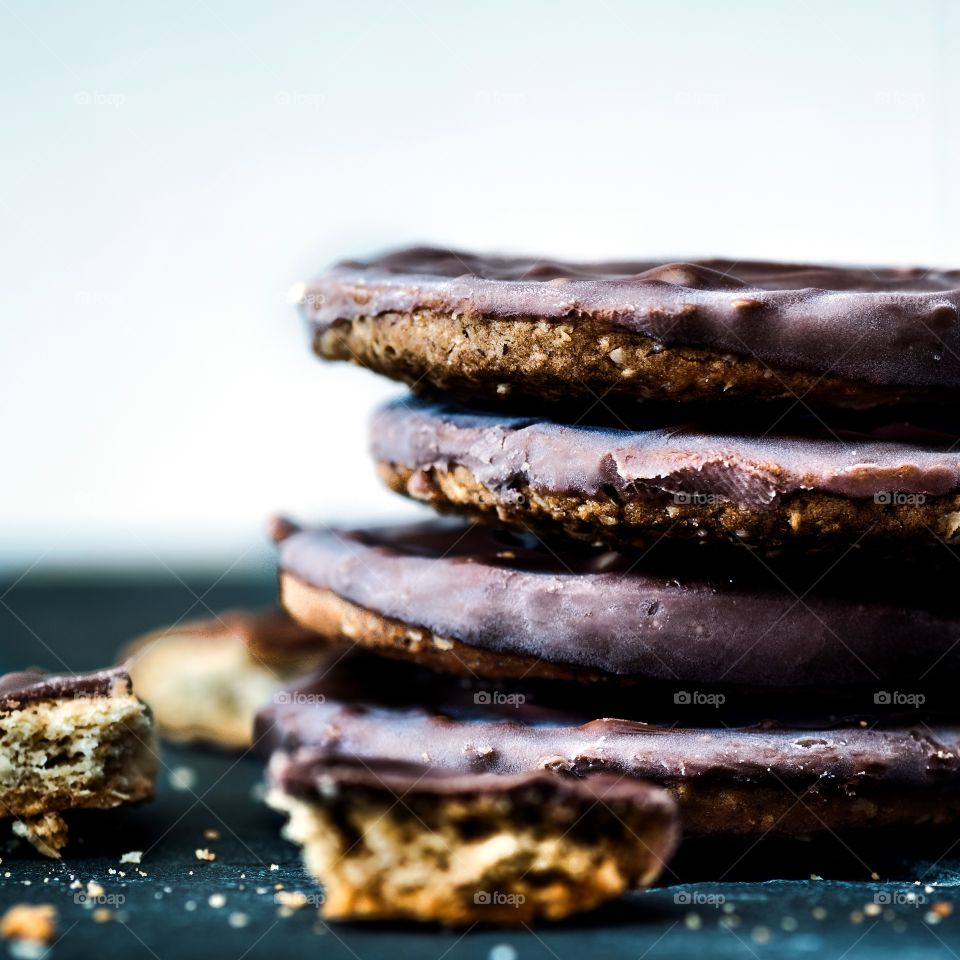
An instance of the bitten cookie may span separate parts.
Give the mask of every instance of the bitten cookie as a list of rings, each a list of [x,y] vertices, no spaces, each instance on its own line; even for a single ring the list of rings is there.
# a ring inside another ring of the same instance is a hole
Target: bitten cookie
[[[487,257],[447,250],[414,247],[365,262],[343,262],[304,288],[300,297],[318,355],[329,359],[349,360],[419,388],[433,388],[462,400],[544,402],[591,408],[601,398],[608,403],[642,400],[786,399],[853,407],[957,397],[960,384],[960,273],[921,269],[847,268],[746,261],[565,263],[527,258]]]
[[[48,675],[34,670],[0,676],[0,817],[15,818],[13,830],[46,856],[58,857],[67,840],[67,826],[62,814],[78,809],[105,809],[150,798],[158,762],[149,713],[144,704],[134,695],[128,673],[122,667],[88,674]]]
[[[151,706],[158,730],[166,738],[179,743],[204,742],[227,749],[240,749],[250,745],[254,715],[283,684],[313,668],[329,651],[329,644],[317,634],[296,624],[280,611],[260,613],[230,611],[213,618],[182,624],[154,632],[133,642],[122,653],[140,696]]]
[[[566,425],[539,418],[501,416],[407,398],[381,407],[371,422],[371,445],[381,476],[391,489],[437,508],[520,529],[552,532],[613,546],[647,546],[661,537],[745,541],[768,550],[793,546],[814,549],[879,542],[915,544],[960,543],[960,454],[956,437],[918,430],[900,432],[905,439],[889,440],[883,429],[866,434],[840,433],[771,435],[755,429],[716,431],[673,423],[636,430]]]
[[[684,834],[794,834],[864,827],[901,827],[954,821],[960,811],[960,726],[948,724],[834,725],[787,726],[770,723],[749,727],[665,726],[612,718],[588,720],[517,696],[507,705],[470,704],[460,685],[425,671],[377,662],[371,657],[346,657],[311,684],[258,714],[258,734],[265,749],[281,751],[295,762],[370,766],[388,763],[420,764],[452,774],[473,773],[511,775],[547,770],[559,776],[583,776],[604,772],[647,780],[668,789],[678,801]]]
[[[303,846],[306,866],[323,887],[322,913],[329,919],[410,919],[455,925],[479,922],[510,925],[554,919],[589,910],[627,891],[647,886],[656,879],[677,844],[679,833],[676,805],[668,793],[636,780],[604,774],[577,781],[536,772],[506,776],[450,773],[418,764],[384,762],[327,764],[309,756],[277,750],[268,764],[269,804],[291,815],[285,835]]]
[[[887,562],[860,554],[773,566],[737,549],[720,561],[708,551],[651,551],[641,559],[581,545],[558,545],[456,522],[434,522],[361,530],[299,529],[288,523],[278,525],[281,601],[292,616],[309,629],[436,669],[474,677],[592,681],[656,681],[679,690],[690,684],[806,690],[844,687],[920,689],[937,684],[947,690],[960,682],[960,662],[953,653],[960,630],[960,605],[949,600],[956,573],[952,557],[942,566]]]

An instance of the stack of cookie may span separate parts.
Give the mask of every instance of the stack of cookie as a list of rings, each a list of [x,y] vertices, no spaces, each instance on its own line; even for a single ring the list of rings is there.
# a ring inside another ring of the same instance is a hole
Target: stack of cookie
[[[419,394],[381,408],[372,420],[372,450],[388,487],[452,517],[422,524],[365,530],[306,529],[278,523],[282,603],[309,631],[354,642],[308,683],[260,713],[259,734],[269,746],[274,803],[291,813],[290,835],[304,843],[309,865],[328,886],[328,915],[415,916],[450,921],[559,916],[650,880],[673,846],[673,804],[687,833],[784,833],[944,822],[960,808],[960,728],[937,718],[960,673],[960,608],[950,587],[958,569],[951,545],[960,535],[960,454],[946,405],[960,397],[960,275],[927,271],[865,270],[734,262],[568,264],[413,249],[366,263],[344,263],[316,281],[303,298],[317,354],[352,361],[409,384]]]

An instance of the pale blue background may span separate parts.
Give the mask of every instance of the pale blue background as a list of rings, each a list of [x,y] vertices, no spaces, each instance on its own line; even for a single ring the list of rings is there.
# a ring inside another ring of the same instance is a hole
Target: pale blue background
[[[414,240],[566,256],[716,255],[960,264],[958,165],[960,4],[947,2],[517,2],[247,3],[1,2],[0,277],[2,281],[0,563],[15,570],[74,561],[84,565],[190,563],[221,569],[257,556],[265,517],[277,509],[324,520],[409,510],[380,490],[365,457],[364,421],[370,404],[396,389],[360,371],[313,362],[286,289],[332,260]]]

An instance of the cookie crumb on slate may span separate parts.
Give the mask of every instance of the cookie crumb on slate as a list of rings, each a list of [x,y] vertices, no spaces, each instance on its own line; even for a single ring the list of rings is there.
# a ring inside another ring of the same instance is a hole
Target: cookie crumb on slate
[[[19,903],[9,908],[0,920],[0,936],[6,939],[19,940],[27,940],[45,943],[52,941],[56,933],[56,908],[51,904],[33,904]]]

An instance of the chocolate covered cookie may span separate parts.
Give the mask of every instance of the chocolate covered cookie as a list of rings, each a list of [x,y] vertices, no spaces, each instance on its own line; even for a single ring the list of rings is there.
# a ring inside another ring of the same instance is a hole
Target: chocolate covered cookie
[[[936,683],[948,689],[960,681],[960,662],[954,650],[960,631],[960,607],[949,599],[954,566],[894,564],[857,554],[841,561],[768,564],[737,550],[719,565],[705,552],[652,551],[641,559],[581,545],[559,545],[456,522],[437,522],[362,530],[300,529],[290,524],[278,524],[281,598],[288,612],[306,628],[447,672],[489,678],[567,679],[577,681],[655,681],[681,690],[688,684],[797,689],[853,687],[919,689]]]
[[[669,422],[633,430],[556,423],[542,418],[497,415],[407,398],[379,409],[371,424],[371,445],[381,476],[392,489],[437,508],[524,530],[532,529],[615,546],[647,546],[661,537],[745,541],[769,549],[792,546],[819,548],[882,542],[905,544],[960,542],[960,447],[957,437],[921,430],[841,432],[823,428],[772,434],[746,424],[721,430]]]
[[[128,673],[122,667],[93,673],[69,675],[48,675],[34,670],[0,676],[0,818],[14,818],[13,830],[46,856],[58,857],[67,840],[67,825],[62,815],[76,809],[106,809],[152,797],[157,758],[149,712],[143,703],[134,695]]]
[[[258,737],[277,763],[318,770],[341,763],[367,768],[373,775],[396,764],[419,764],[451,774],[493,774],[513,776],[539,770],[577,777],[603,772],[647,780],[672,792],[679,805],[685,834],[792,834],[860,827],[885,827],[943,823],[955,819],[960,808],[960,726],[922,723],[788,726],[769,723],[749,727],[669,726],[617,719],[592,719],[518,698],[501,706],[477,705],[460,686],[429,672],[380,663],[369,657],[347,658],[258,716]]]
[[[303,847],[308,870],[323,885],[322,912],[327,919],[410,919],[448,924],[488,923],[517,925],[587,911],[625,891],[647,886],[658,876],[679,839],[677,808],[668,793],[633,779],[603,774],[588,778],[563,780],[539,771],[505,776],[450,772],[416,763],[326,763],[278,750],[268,766],[269,804],[291,816],[285,834]]]
[[[586,408],[604,402],[647,400],[786,399],[853,407],[957,398],[960,381],[960,273],[921,269],[848,268],[746,261],[565,263],[527,258],[485,257],[448,250],[413,248],[368,261],[342,263],[305,287],[300,298],[318,355],[329,359],[349,360],[419,388],[432,388],[463,400],[561,403]]]
[[[314,633],[298,625],[280,611],[263,612],[230,611],[213,618],[182,624],[153,632],[129,645],[122,654],[140,696],[151,706],[158,730],[165,738],[179,743],[204,742],[230,750],[250,746],[254,714],[286,683],[309,670],[329,652],[329,644]]]

